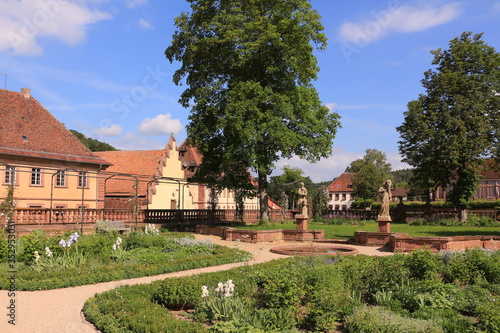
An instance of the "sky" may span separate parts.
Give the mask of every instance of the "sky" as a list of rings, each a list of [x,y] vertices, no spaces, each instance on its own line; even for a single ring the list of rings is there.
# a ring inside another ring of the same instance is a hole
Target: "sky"
[[[183,11],[190,11],[189,2],[181,0],[0,0],[0,88],[17,91],[24,87],[30,88],[33,96],[60,121],[67,127],[123,150],[163,149],[172,133],[179,145],[185,138],[189,112],[177,102],[185,86],[176,86],[171,78],[179,63],[170,64],[164,55],[175,30],[174,20]],[[341,116],[341,127],[332,143],[333,155],[314,164],[297,158],[277,161],[273,175],[280,175],[284,165],[301,168],[314,182],[329,181],[340,175],[352,161],[363,157],[367,149],[376,149],[385,153],[394,170],[407,168],[398,152],[399,135],[396,128],[403,123],[407,103],[424,93],[421,83],[425,71],[433,68],[431,50],[448,48],[449,41],[467,31],[484,34],[482,40],[500,52],[500,0],[394,0],[384,1],[362,0],[310,0],[312,6],[321,16],[328,42],[326,50],[315,52],[320,70],[318,79],[313,82],[323,104]]]

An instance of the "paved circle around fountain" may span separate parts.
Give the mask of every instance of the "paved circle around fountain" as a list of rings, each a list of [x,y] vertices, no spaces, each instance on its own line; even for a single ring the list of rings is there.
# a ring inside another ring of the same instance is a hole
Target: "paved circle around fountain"
[[[343,246],[321,245],[293,245],[289,246],[279,246],[271,248],[271,252],[279,254],[288,255],[308,256],[319,255],[353,255],[358,254],[358,250],[354,248]]]

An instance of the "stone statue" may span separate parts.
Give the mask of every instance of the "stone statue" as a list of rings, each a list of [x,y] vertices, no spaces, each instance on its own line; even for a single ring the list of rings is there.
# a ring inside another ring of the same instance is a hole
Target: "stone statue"
[[[297,207],[299,211],[299,215],[303,217],[307,217],[308,215],[307,205],[307,201],[306,197],[308,192],[306,188],[305,187],[303,182],[300,182],[300,186],[298,190],[298,194]]]
[[[378,219],[391,219],[390,216],[389,205],[392,197],[391,192],[392,182],[391,180],[387,180],[383,182],[383,186],[379,188],[379,196],[381,204],[380,210],[379,214]]]

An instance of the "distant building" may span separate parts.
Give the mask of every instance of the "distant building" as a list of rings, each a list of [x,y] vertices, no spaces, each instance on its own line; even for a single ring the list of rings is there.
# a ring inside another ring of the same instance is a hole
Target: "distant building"
[[[172,135],[164,149],[154,150],[120,151],[95,152],[98,156],[109,161],[114,164],[107,170],[111,174],[105,178],[103,188],[105,192],[106,203],[105,207],[111,209],[127,209],[132,208],[136,197],[139,209],[192,209],[192,202],[179,158],[175,139]]]
[[[196,183],[191,181],[202,162],[202,155],[198,153],[197,148],[187,145],[185,141],[177,147],[175,138],[171,136],[165,148],[158,150],[128,151],[118,151],[96,152],[97,155],[113,164],[108,170],[109,175],[105,178],[103,188],[106,200],[105,208],[114,209],[131,209],[136,198],[140,209],[210,209],[210,191],[205,184]],[[236,205],[233,192],[225,188],[217,197],[217,209],[234,210]],[[245,210],[257,210],[259,207],[257,198],[245,198]],[[270,201],[270,206],[280,208],[275,202]]]
[[[61,123],[32,96],[29,88],[23,88],[21,93],[0,89],[0,162],[1,176],[0,201],[5,197],[9,184],[14,186],[14,196],[17,203],[16,208],[48,208],[52,209],[73,208],[101,208],[103,204],[103,195],[97,175],[109,167],[110,163],[93,153],[85,146]]]
[[[500,199],[500,171],[496,171],[495,166],[491,164],[491,169],[482,171],[480,173],[482,177],[475,194],[473,198],[475,200],[482,200],[491,201]],[[440,188],[442,187],[436,189],[435,196],[435,200],[446,200],[447,193],[452,189],[450,188]]]
[[[351,204],[355,199],[353,194],[354,190],[352,184],[352,179],[355,173],[342,173],[339,177],[332,181],[332,182],[327,188],[329,199],[328,206],[330,210],[347,210],[351,208]]]

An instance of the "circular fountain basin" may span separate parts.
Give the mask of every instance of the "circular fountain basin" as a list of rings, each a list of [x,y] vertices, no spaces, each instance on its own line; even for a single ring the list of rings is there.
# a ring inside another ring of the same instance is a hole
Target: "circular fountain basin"
[[[304,256],[325,255],[353,255],[358,254],[358,250],[354,248],[350,247],[341,246],[323,245],[297,245],[295,246],[279,246],[271,248],[271,252],[279,254],[288,255]]]

